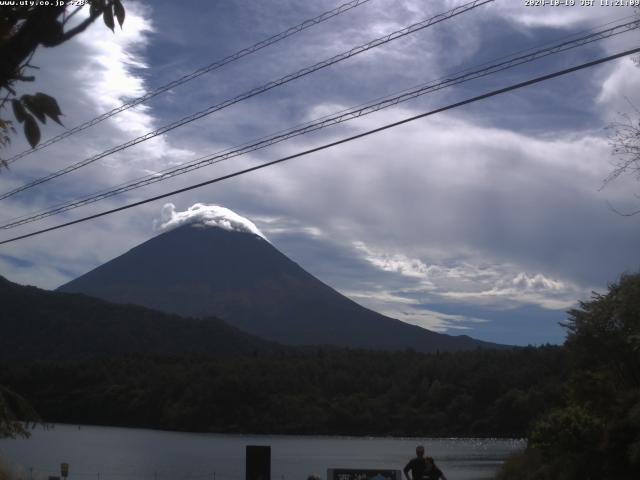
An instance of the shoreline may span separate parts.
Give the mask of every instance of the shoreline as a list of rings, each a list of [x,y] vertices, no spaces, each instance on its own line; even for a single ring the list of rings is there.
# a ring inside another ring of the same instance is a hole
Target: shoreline
[[[168,430],[150,427],[92,424],[73,423],[57,422],[45,422],[28,431],[33,432],[39,430],[55,430],[56,426],[75,428],[79,430],[86,428],[133,430],[138,431],[144,431],[156,433],[179,434],[225,437],[262,437],[293,438],[344,439],[356,439],[360,440],[367,439],[420,440],[439,440],[443,441],[447,440],[452,441],[458,440],[471,441],[503,441],[526,442],[527,438],[504,437],[496,436],[416,436],[394,435],[364,435],[342,434],[304,433],[262,433],[240,432],[212,432],[181,430]],[[19,438],[15,439],[7,438],[5,439],[0,439],[0,442],[4,440],[20,440]]]

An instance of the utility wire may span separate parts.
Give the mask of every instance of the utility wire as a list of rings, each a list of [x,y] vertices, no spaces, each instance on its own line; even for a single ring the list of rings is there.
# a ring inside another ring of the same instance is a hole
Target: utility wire
[[[13,219],[6,224],[0,225],[0,229],[10,229],[109,198],[116,195],[152,184],[239,156],[276,144],[294,137],[361,117],[432,92],[496,73],[523,64],[640,28],[640,19],[592,33],[578,38],[532,52],[529,48],[526,55],[513,54],[510,59],[477,70],[467,69],[461,74],[453,74],[441,81],[435,81],[404,91],[400,94],[324,117],[301,126],[246,144],[202,157],[193,161],[152,174],[88,196],[58,205],[52,208],[29,215]]]
[[[639,21],[629,22],[599,31],[596,30],[636,16],[630,15],[591,29],[557,39],[566,41],[555,45],[550,42],[541,45],[549,47],[535,51],[535,47],[526,49],[494,59],[493,61],[509,59],[495,66],[488,62],[453,73],[429,83],[408,88],[396,94],[378,98],[366,103],[321,117],[313,121],[263,137],[257,140],[223,150],[182,164],[177,167],[168,168],[152,174],[125,182],[82,198],[58,204],[43,210],[11,219],[5,225],[0,225],[0,229],[9,229],[108,198],[115,195],[167,179],[195,169],[218,163],[232,157],[241,155],[287,139],[299,134],[307,133],[316,124],[319,129],[338,122],[340,116],[346,115],[345,121],[355,118],[356,110],[364,110],[360,116],[391,106],[419,95],[477,78],[486,70],[486,75],[552,54],[626,32],[638,27]],[[455,77],[456,81],[447,86],[443,80]],[[465,72],[470,72],[468,78],[461,78]],[[577,36],[588,32],[593,32],[581,37]],[[328,121],[326,125],[321,125],[322,120]],[[488,65],[484,71],[479,67]],[[439,81],[439,85],[432,85]]]
[[[170,124],[100,153],[55,172],[30,182],[0,195],[0,200],[5,199],[23,191],[68,173],[132,146],[165,133],[242,101],[334,64],[397,39],[444,21],[488,3],[491,3],[496,0],[475,0],[443,13],[417,23],[354,48],[350,50],[275,80],[218,104],[213,105],[203,110],[192,114]]]
[[[8,159],[5,163],[10,164],[37,151],[41,150],[70,136],[93,126],[124,111],[143,103],[158,95],[210,72],[250,54],[254,53],[300,32],[368,2],[371,0],[352,0],[313,18],[306,20],[299,24],[215,62],[194,71],[155,89],[142,96],[132,99],[113,109],[47,140],[28,150],[22,152]]]
[[[640,52],[640,47],[629,50],[538,77],[461,101],[370,130],[326,144],[275,160],[229,174],[214,178],[206,181],[112,209],[54,226],[1,241],[0,245],[6,244],[90,220],[108,215],[181,193],[219,182],[284,162],[320,151],[358,139],[420,119],[429,116],[466,105],[548,80]]]

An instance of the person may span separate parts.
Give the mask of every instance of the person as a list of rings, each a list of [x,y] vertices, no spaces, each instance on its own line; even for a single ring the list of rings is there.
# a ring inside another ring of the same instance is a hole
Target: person
[[[436,465],[433,458],[424,456],[425,450],[421,444],[416,447],[416,458],[411,459],[403,469],[404,475],[406,480],[447,480],[444,474]],[[409,472],[411,472],[411,476],[409,476]]]

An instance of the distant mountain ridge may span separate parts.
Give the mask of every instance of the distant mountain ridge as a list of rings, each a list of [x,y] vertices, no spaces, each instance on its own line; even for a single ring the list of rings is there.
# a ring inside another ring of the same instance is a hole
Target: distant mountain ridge
[[[451,336],[437,333],[390,318],[362,307],[312,276],[262,238],[254,234],[191,224],[178,227],[151,239],[59,288],[59,292],[82,293],[118,303],[135,304],[188,317],[217,317],[244,331],[263,338],[289,345],[330,345],[340,347],[392,350],[413,349],[424,352],[465,350],[480,347],[501,347],[464,336]]]
[[[180,317],[138,306],[115,304],[85,295],[46,291],[35,287],[18,285],[0,276],[0,361],[11,362],[50,361],[71,361],[95,358],[110,358],[135,354],[146,355],[172,355],[199,354],[227,356],[286,350],[283,346],[268,342],[241,331],[216,318],[197,319]]]

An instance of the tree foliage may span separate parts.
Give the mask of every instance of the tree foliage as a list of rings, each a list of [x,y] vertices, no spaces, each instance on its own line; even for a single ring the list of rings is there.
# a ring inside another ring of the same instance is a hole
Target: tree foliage
[[[2,99],[0,103],[0,147],[6,146],[15,130],[14,122],[5,118],[5,109],[11,104],[15,121],[22,125],[24,134],[32,148],[39,143],[41,137],[39,123],[45,124],[47,117],[60,124],[61,111],[55,98],[41,92],[17,96],[16,87],[17,83],[34,81],[35,77],[31,74],[35,67],[30,62],[37,48],[41,46],[49,48],[61,45],[81,33],[98,18],[102,17],[106,26],[115,32],[115,18],[121,27],[125,18],[125,10],[120,0],[93,0],[89,3],[89,15],[83,20],[70,27],[70,21],[83,6],[72,8],[62,1],[60,5],[30,5],[37,2],[17,2],[13,5],[3,6],[0,10],[0,95]]]
[[[570,310],[567,324],[568,334],[565,346],[569,358],[570,378],[565,402],[541,417],[534,424],[526,453],[508,463],[501,472],[499,479],[560,479],[565,480],[597,478],[623,480],[640,478],[640,274],[626,274],[604,294],[594,293],[590,301],[581,302],[578,308]]]
[[[30,423],[39,421],[39,417],[31,405],[20,395],[10,389],[0,385],[0,438],[5,438],[28,437]]]

